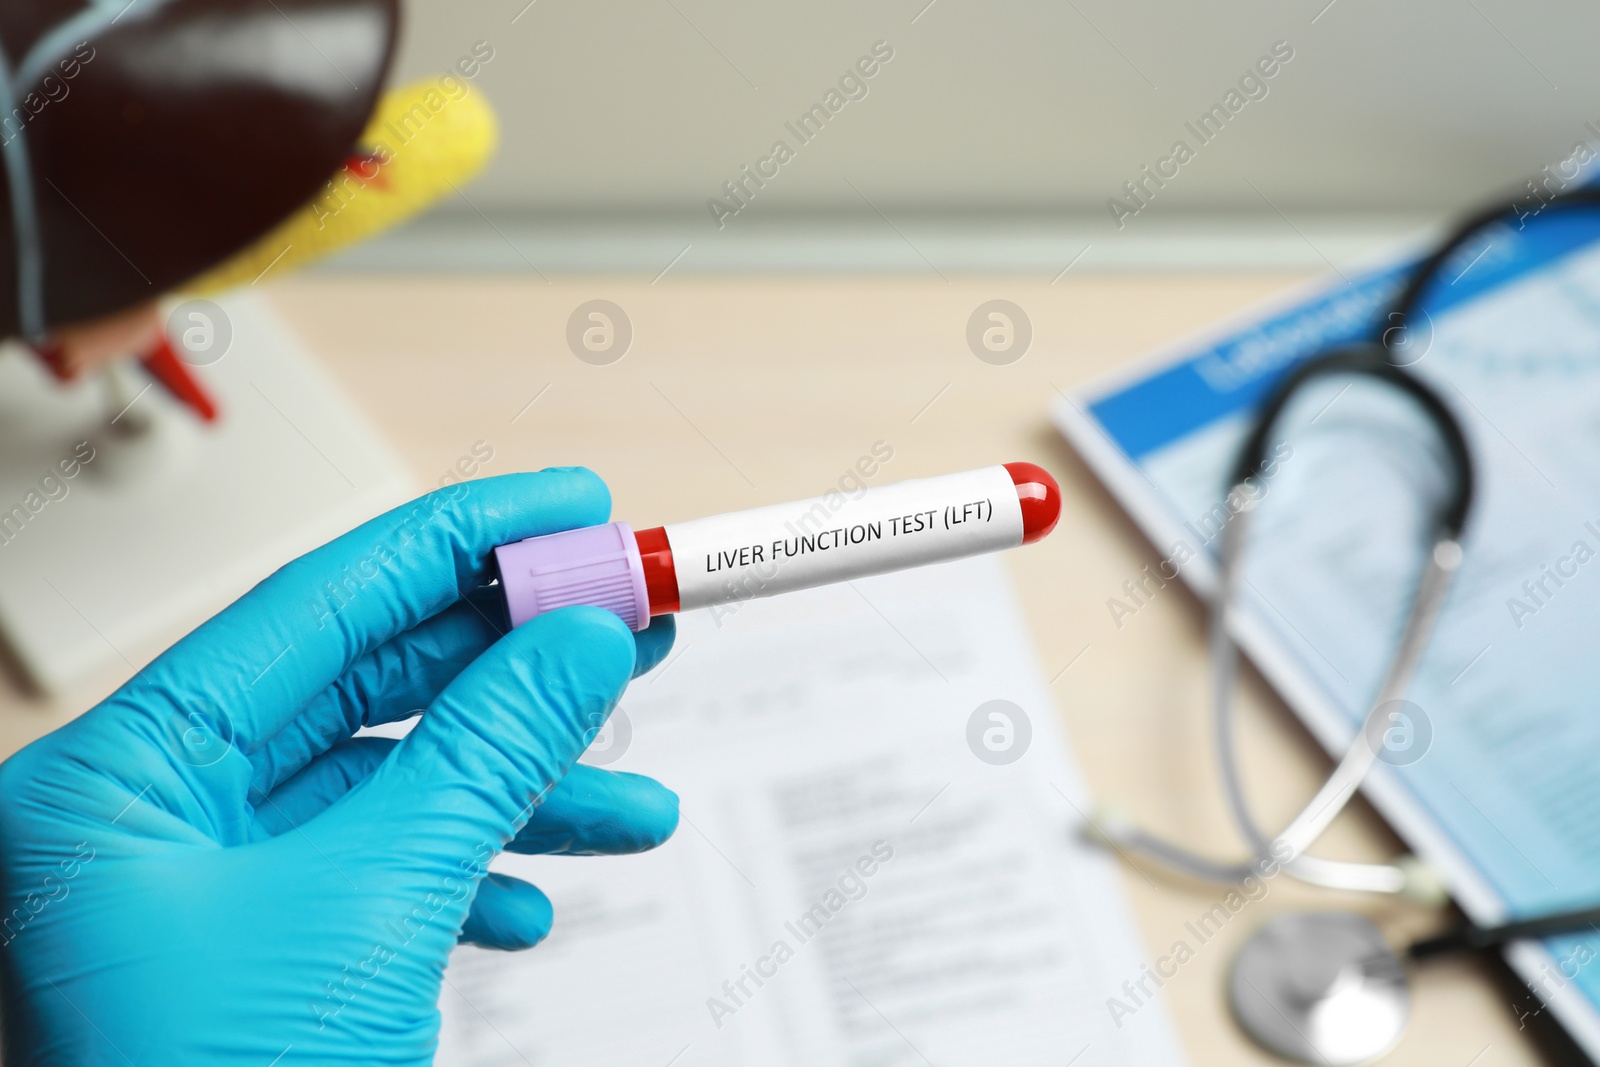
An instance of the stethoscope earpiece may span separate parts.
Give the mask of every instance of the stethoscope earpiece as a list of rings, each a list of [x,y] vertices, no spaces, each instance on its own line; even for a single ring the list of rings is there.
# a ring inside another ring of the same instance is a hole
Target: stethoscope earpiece
[[[1395,864],[1405,878],[1398,895],[1411,902],[1429,908],[1444,907],[1450,900],[1448,888],[1442,876],[1433,866],[1415,856],[1407,855],[1398,859]]]

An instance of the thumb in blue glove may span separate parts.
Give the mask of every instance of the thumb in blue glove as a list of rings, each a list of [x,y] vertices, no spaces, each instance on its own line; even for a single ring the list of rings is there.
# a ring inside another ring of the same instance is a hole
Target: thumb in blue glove
[[[291,563],[176,645],[92,711],[0,764],[0,974],[6,1063],[159,1064],[430,1063],[438,1036],[437,1002],[449,952],[460,939],[507,950],[532,946],[550,930],[551,905],[534,885],[486,869],[499,851],[599,854],[646,850],[667,838],[677,823],[676,797],[652,780],[575,764],[633,676],[662,660],[672,641],[670,618],[635,636],[613,615],[585,607],[550,613],[504,636],[469,594],[492,578],[485,562],[495,544],[607,520],[610,498],[601,480],[579,468],[487,479],[425,496]],[[402,740],[352,736],[359,727],[404,719],[421,707],[422,721]]]

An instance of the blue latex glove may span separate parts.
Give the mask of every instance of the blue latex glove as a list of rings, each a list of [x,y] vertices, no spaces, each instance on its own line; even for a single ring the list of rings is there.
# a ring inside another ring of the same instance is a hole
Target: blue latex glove
[[[6,1064],[249,1065],[431,1062],[439,1028],[438,1001],[447,955],[459,940],[510,950],[534,945],[551,927],[550,901],[531,884],[485,870],[498,851],[615,854],[654,847],[676,828],[677,798],[652,780],[574,764],[634,674],[658,663],[672,644],[670,618],[635,637],[613,614],[585,607],[552,612],[504,636],[465,594],[489,580],[489,550],[522,537],[607,521],[610,495],[592,472],[567,469],[486,479],[425,496],[289,564],[160,657],[98,707],[0,764],[0,945]],[[359,726],[401,719],[425,707],[421,721],[403,741],[350,737]]]

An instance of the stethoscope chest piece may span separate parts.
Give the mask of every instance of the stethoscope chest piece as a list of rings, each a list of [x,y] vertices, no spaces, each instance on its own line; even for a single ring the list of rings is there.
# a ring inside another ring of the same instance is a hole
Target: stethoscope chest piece
[[[1253,1039],[1280,1056],[1299,1062],[1335,1067],[1366,1063],[1386,1053],[1397,1043],[1407,1023],[1410,1007],[1409,985],[1402,964],[1372,922],[1357,914],[1330,911],[1292,914],[1276,918],[1252,935],[1235,959],[1229,980],[1230,1009],[1239,1025]]]

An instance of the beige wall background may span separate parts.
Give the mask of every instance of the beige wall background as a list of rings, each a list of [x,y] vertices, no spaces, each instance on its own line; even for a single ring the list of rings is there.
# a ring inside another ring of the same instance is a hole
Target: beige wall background
[[[1510,187],[1583,140],[1599,141],[1600,67],[1591,56],[1600,34],[1600,8],[1570,0],[1417,0],[1225,0],[1217,2],[1082,0],[818,0],[806,3],[737,3],[730,0],[459,0],[449,3],[409,1],[399,66],[402,75],[441,70],[486,41],[495,54],[475,81],[499,107],[505,142],[492,168],[468,193],[485,212],[551,215],[648,213],[714,229],[705,202],[746,163],[753,165],[782,137],[798,151],[750,205],[750,214],[945,212],[973,214],[1067,212],[1106,214],[1105,202],[1183,138],[1197,151],[1151,203],[1150,213],[1440,210]],[[895,56],[811,143],[800,146],[783,127],[815,103],[880,39]],[[1186,130],[1281,40],[1294,56],[1205,146]]]

